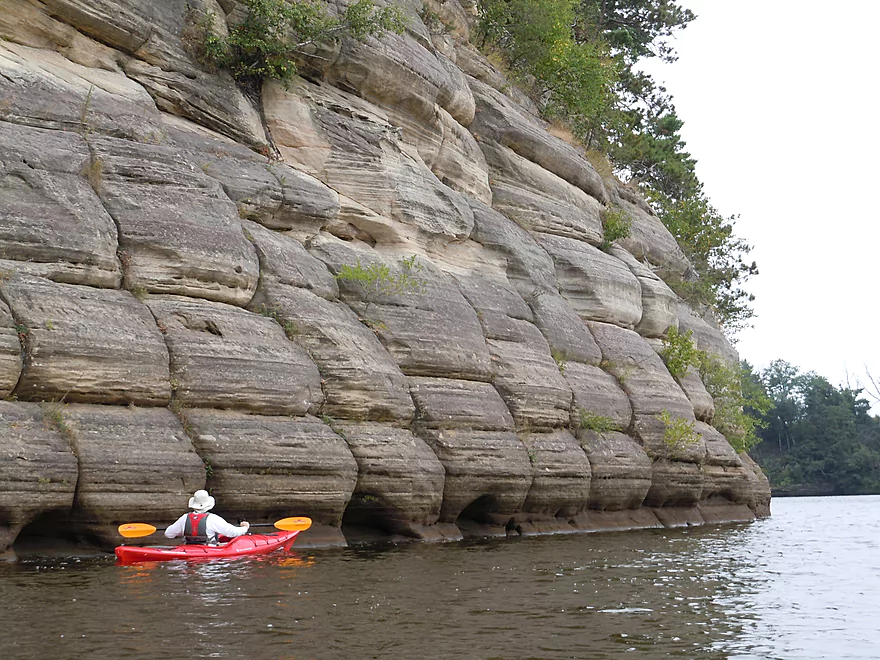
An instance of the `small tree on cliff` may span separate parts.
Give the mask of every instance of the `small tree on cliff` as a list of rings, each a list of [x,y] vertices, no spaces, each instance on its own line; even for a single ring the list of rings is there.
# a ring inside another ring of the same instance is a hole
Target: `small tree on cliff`
[[[202,38],[196,40],[197,57],[204,63],[219,68],[229,70],[238,82],[254,92],[264,78],[276,79],[287,84],[297,71],[297,60],[309,56],[308,47],[334,41],[345,35],[360,40],[388,32],[402,33],[405,27],[405,19],[401,8],[395,5],[379,8],[370,0],[357,0],[351,4],[337,17],[329,16],[322,4],[313,0],[242,0],[247,9],[247,14],[241,22],[229,27],[228,36],[217,35],[212,29],[215,16],[208,14],[197,26]]]
[[[335,276],[339,280],[347,283],[359,292],[364,303],[362,322],[373,330],[383,329],[384,324],[380,321],[370,319],[368,315],[370,306],[377,301],[380,296],[391,296],[414,293],[424,293],[427,281],[419,276],[423,266],[418,261],[416,255],[401,260],[401,268],[394,273],[387,264],[372,262],[365,266],[358,260],[355,265],[343,265]]]

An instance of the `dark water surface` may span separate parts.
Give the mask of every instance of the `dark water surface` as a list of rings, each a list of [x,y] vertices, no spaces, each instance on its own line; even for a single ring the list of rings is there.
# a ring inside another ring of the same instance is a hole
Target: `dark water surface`
[[[772,518],[749,525],[531,538],[489,542],[336,550],[303,550],[283,556],[198,564],[170,563],[122,567],[109,558],[35,558],[0,565],[0,657],[5,658],[384,658],[789,658],[880,659],[880,497],[776,499]]]

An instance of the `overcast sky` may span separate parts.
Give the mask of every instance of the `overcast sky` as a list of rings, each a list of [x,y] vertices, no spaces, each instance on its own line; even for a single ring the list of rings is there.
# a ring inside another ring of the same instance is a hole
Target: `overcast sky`
[[[697,171],[713,204],[725,215],[739,214],[735,232],[754,246],[752,254],[761,271],[746,287],[757,296],[754,328],[740,332],[738,346],[741,356],[761,368],[777,357],[824,376],[837,385],[854,376],[864,378],[865,366],[880,377],[880,332],[876,281],[880,275],[880,217],[877,209],[880,196],[880,134],[877,125],[880,72],[876,30],[880,22],[880,3],[875,0],[840,0],[831,4],[810,0],[680,0],[699,16],[674,41],[680,57],[675,64],[649,68],[674,97],[689,152],[698,160]]]

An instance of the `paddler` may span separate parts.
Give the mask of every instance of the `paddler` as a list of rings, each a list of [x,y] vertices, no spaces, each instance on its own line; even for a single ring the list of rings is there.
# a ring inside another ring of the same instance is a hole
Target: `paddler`
[[[249,530],[249,522],[241,521],[240,526],[234,526],[218,515],[208,512],[215,506],[215,499],[205,490],[197,490],[189,500],[188,505],[192,512],[183,515],[165,530],[164,534],[168,539],[183,536],[187,544],[216,545],[220,535],[231,538],[243,535]]]

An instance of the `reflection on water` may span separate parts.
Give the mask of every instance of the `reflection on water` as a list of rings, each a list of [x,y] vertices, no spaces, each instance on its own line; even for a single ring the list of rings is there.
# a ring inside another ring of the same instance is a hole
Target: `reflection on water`
[[[872,522],[880,516],[880,497],[775,500],[773,518],[750,525],[535,538],[508,541],[293,552],[286,555],[197,563],[175,562],[116,567],[113,558],[34,559],[0,566],[0,646],[3,658],[144,658],[237,657],[270,658],[621,658],[880,658],[880,538]]]

